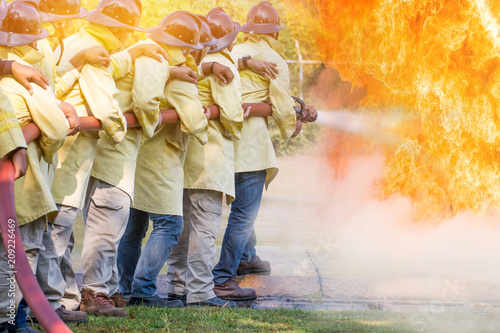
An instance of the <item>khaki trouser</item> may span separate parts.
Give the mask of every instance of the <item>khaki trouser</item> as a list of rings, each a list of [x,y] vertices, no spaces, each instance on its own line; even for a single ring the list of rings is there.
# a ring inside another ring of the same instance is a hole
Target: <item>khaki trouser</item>
[[[85,230],[82,253],[83,279],[83,286],[88,288],[97,293],[102,292],[110,296],[119,291],[118,282],[116,272],[116,263],[118,244],[125,230],[129,214],[131,201],[129,196],[120,189],[91,176],[86,197],[84,210]]]
[[[81,297],[80,292],[75,280],[75,273],[72,267],[71,253],[74,246],[74,240],[73,227],[78,213],[78,209],[73,207],[62,205],[58,205],[59,211],[52,224],[49,224],[48,229],[44,234],[43,239],[43,244],[46,250],[41,252],[39,258],[39,264],[37,268],[37,279],[42,290],[53,308],[56,309],[63,305],[70,310],[76,310],[80,303]]]
[[[16,281],[11,277],[15,276],[9,266],[8,257],[5,251],[2,239],[0,237],[0,323],[4,323],[8,321],[13,320],[16,314],[18,305],[22,297],[21,291]],[[32,222],[19,227],[21,238],[28,261],[34,273],[37,265],[39,251],[43,251],[42,239],[46,224],[46,219],[43,217]]]
[[[180,295],[187,294],[187,303],[204,301],[215,297],[212,270],[216,252],[215,242],[221,219],[223,193],[218,191],[185,189],[183,201],[184,228],[178,243],[173,248],[168,260],[168,273],[167,278],[169,282],[168,292]]]

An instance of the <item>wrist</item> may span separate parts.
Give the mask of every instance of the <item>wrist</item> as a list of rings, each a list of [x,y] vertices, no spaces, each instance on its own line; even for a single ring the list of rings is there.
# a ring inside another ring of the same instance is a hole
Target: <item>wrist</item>
[[[249,69],[248,62],[248,61],[252,59],[253,58],[249,55],[242,57],[243,68],[245,69]]]
[[[214,73],[214,68],[216,64],[219,64],[216,62],[212,62],[210,69],[210,72],[213,73]]]

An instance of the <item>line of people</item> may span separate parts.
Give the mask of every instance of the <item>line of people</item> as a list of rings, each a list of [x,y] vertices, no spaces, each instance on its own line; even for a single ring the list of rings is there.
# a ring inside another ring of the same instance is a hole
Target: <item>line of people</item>
[[[235,275],[253,273],[270,274],[270,262],[260,260],[255,251],[256,239],[253,225],[257,215],[264,187],[269,185],[278,172],[276,157],[268,130],[266,117],[249,117],[252,108],[242,109],[242,104],[266,102],[272,104],[272,115],[284,138],[294,137],[302,130],[302,122],[297,119],[292,98],[287,64],[280,55],[284,50],[278,38],[281,29],[278,11],[265,0],[250,10],[245,24],[241,26],[218,6],[204,16],[181,11],[169,14],[155,27],[146,29],[147,39],[121,51],[131,32],[144,30],[139,24],[142,8],[140,0],[101,0],[90,13],[80,7],[80,0],[16,0],[8,5],[4,1],[0,9],[0,53],[2,77],[0,81],[0,157],[12,160],[16,170],[15,195],[17,216],[25,251],[39,284],[54,310],[66,322],[87,322],[87,314],[125,317],[127,304],[164,307],[205,306],[234,307],[236,301],[256,299],[255,289],[239,287]],[[35,321],[17,289],[14,297],[8,298],[10,270],[5,251],[0,243],[0,332],[34,332],[25,322],[26,312]],[[73,228],[79,210],[83,211],[85,226],[82,254],[83,286],[78,288],[72,266],[71,253],[75,243]],[[218,264],[214,268],[216,248],[215,241],[220,223],[224,198],[231,210]],[[156,278],[166,262],[168,266],[168,299],[157,296]],[[79,132],[79,118],[83,116],[96,116],[103,129],[99,132]],[[39,139],[26,145],[21,128],[33,121],[41,131]],[[174,108],[181,119],[178,123],[162,124],[160,109]],[[84,18],[89,22],[78,33],[68,36],[71,20]],[[134,113],[141,127],[127,129],[124,113]],[[220,118],[211,120],[209,105],[219,106]],[[18,307],[15,321],[7,309],[12,302]],[[150,222],[153,227],[146,245],[141,247]],[[306,106],[312,119],[317,114],[313,106]],[[236,37],[242,31],[243,42],[235,46]]]

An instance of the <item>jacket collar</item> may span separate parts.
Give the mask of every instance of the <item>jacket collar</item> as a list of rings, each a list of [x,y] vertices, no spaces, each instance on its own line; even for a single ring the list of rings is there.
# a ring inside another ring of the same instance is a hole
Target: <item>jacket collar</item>
[[[105,26],[92,23],[90,23],[83,28],[82,27],[82,31],[86,32],[95,38],[106,50],[111,51],[119,49],[125,45]]]
[[[263,34],[259,34],[251,33],[253,34],[245,33],[243,36],[243,42],[247,41],[247,40],[254,43],[258,43],[265,42],[275,51],[279,54],[283,53],[285,50],[283,45],[279,41],[272,37],[268,35]]]

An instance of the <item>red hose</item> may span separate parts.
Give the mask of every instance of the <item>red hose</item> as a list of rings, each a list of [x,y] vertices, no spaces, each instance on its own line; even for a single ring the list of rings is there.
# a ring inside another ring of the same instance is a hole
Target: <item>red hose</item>
[[[20,234],[15,210],[14,193],[14,178],[15,176],[13,164],[10,160],[0,160],[0,228],[3,242],[8,258],[10,259],[9,254],[13,255],[13,261],[8,261],[14,265],[10,267],[14,273],[21,291],[35,316],[47,333],[61,333],[72,332],[59,317],[52,308],[40,287],[33,273],[26,256]]]

